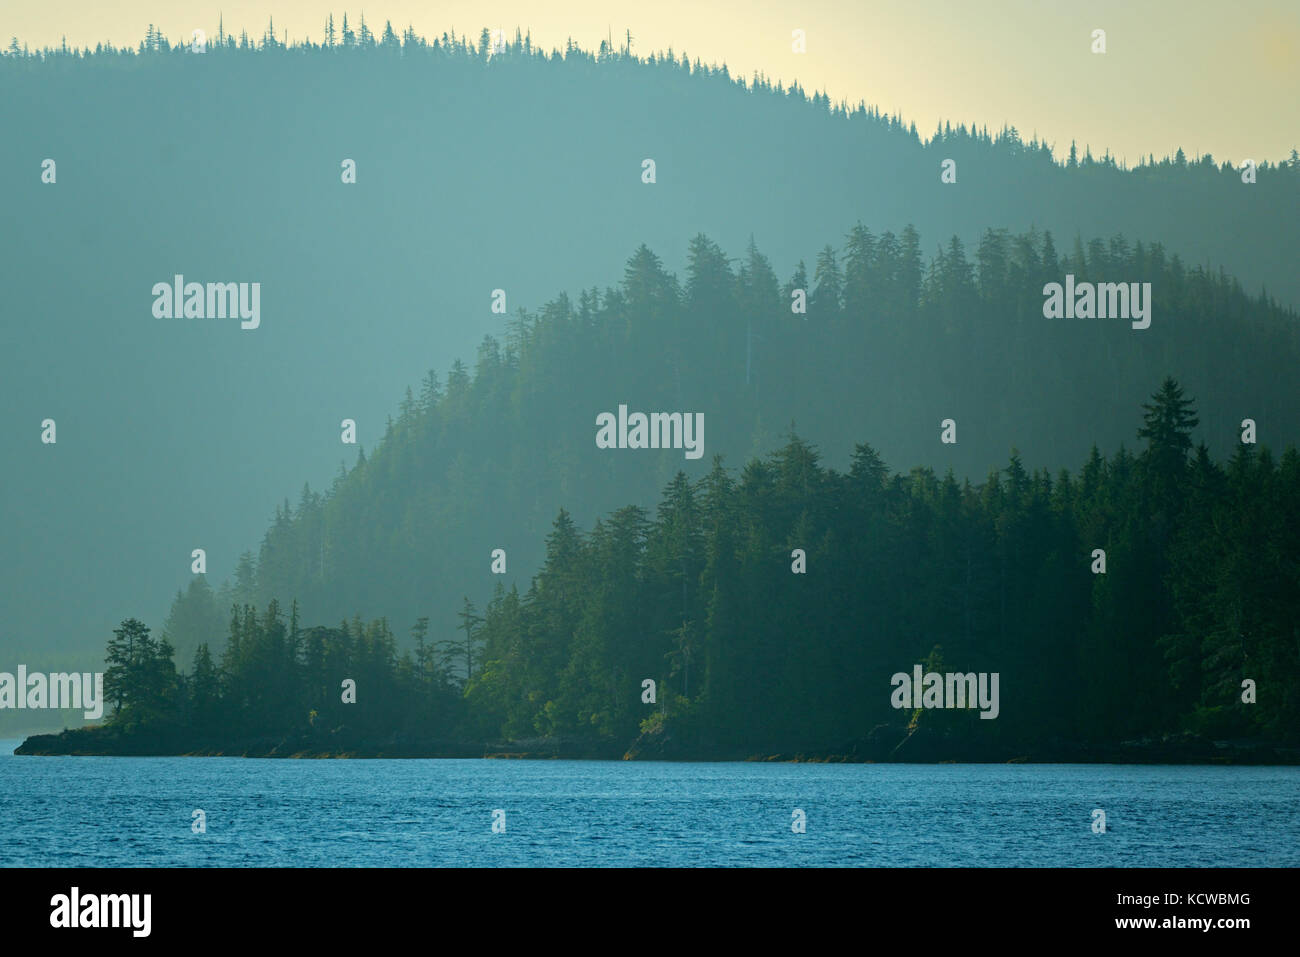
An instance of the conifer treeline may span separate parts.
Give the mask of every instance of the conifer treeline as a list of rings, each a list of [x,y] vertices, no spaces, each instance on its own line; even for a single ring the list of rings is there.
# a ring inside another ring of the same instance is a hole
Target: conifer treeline
[[[972,713],[924,712],[917,719],[1018,748],[1054,741],[1107,741],[1178,729],[1225,737],[1258,733],[1294,740],[1300,730],[1300,457],[1292,446],[1280,461],[1245,444],[1222,468],[1188,438],[1197,418],[1172,378],[1145,409],[1142,453],[1092,454],[1078,475],[1027,472],[1014,451],[1007,467],[976,487],[923,469],[892,476],[871,446],[858,444],[847,474],[822,468],[816,450],[793,434],[782,449],[733,476],[719,464],[696,484],[679,474],[665,490],[655,516],[629,505],[581,535],[562,511],[548,540],[546,563],[526,594],[498,594],[486,610],[484,670],[470,682],[466,698],[485,732],[631,736],[647,713],[639,694],[642,678],[656,678],[679,737],[707,748],[785,751],[820,750],[862,739],[873,727],[913,718],[889,707],[890,675],[924,662],[928,670],[1001,673],[1002,714],[990,723]],[[1243,679],[1267,690],[1255,704],[1242,703]],[[1106,550],[1106,573],[1092,573],[1094,547]],[[792,550],[806,551],[807,573],[793,573]]]
[[[123,622],[108,642],[105,697],[114,710],[108,724],[120,730],[177,742],[181,747],[239,745],[253,739],[346,730],[350,739],[387,737],[395,734],[444,735],[463,726],[464,710],[451,679],[446,649],[425,643],[420,622],[413,628],[417,648],[398,659],[395,639],[385,620],[343,622],[336,628],[300,627],[295,605],[286,613],[274,600],[260,613],[250,605],[233,609],[223,648],[200,645],[189,674],[178,673],[168,638],[154,639],[147,625],[135,618]],[[359,704],[343,703],[343,679],[355,682]]]
[[[110,701],[126,701],[113,720],[137,729],[158,721],[197,740],[332,732],[479,741],[554,736],[627,744],[643,731],[669,729],[687,752],[718,755],[834,750],[865,739],[877,726],[929,725],[980,748],[1050,748],[1061,742],[1109,742],[1175,730],[1296,741],[1300,723],[1300,454],[1291,446],[1278,462],[1266,448],[1244,445],[1223,465],[1190,441],[1197,413],[1179,385],[1168,378],[1144,408],[1137,455],[1121,449],[1107,460],[1095,447],[1079,473],[1028,472],[1017,455],[977,486],[922,468],[893,475],[870,445],[858,444],[846,473],[824,468],[814,447],[792,433],[783,448],[733,473],[717,462],[695,483],[680,472],[667,484],[655,514],[631,504],[603,518],[585,535],[561,509],[546,540],[546,561],[526,592],[498,587],[481,621],[468,603],[462,612],[466,641],[442,652],[427,641],[427,619],[416,623],[413,648],[400,655],[386,621],[304,629],[274,601],[261,616],[249,606],[235,612],[219,664],[204,644],[191,675],[177,679],[166,646],[140,641],[138,621],[125,623],[110,647]],[[973,712],[899,711],[890,707],[891,675],[920,663],[934,671],[999,672],[1002,714],[991,722]],[[358,704],[343,704],[339,689],[344,678],[356,680]],[[124,657],[124,631],[143,652],[135,663]],[[657,681],[658,703],[642,702],[645,678]],[[806,552],[806,573],[791,571],[795,548]],[[1258,703],[1242,702],[1246,678],[1257,686]],[[1105,549],[1105,573],[1093,572],[1095,548]],[[447,659],[470,655],[468,678]]]
[[[789,88],[758,71],[749,79],[731,74],[726,64],[707,64],[670,48],[643,57],[603,39],[595,51],[587,51],[569,37],[563,51],[535,46],[530,33],[516,28],[513,38],[504,35],[495,46],[490,29],[481,28],[477,41],[465,34],[457,36],[454,29],[430,41],[408,26],[399,33],[388,20],[378,35],[367,24],[363,13],[351,26],[346,13],[338,24],[331,13],[322,29],[320,42],[277,35],[272,16],[259,37],[251,37],[246,30],[228,33],[220,22],[216,35],[204,38],[205,54],[253,54],[308,55],[365,54],[402,59],[422,58],[458,62],[492,62],[494,69],[540,64],[599,65],[623,68],[655,67],[705,79],[716,79],[760,93],[806,104],[843,119],[865,120],[918,144],[977,149],[1002,159],[1027,156],[1065,168],[1115,172],[1130,171],[1128,164],[1108,151],[1096,159],[1086,144],[1081,151],[1074,141],[1058,160],[1052,146],[1035,135],[1026,142],[1013,124],[994,132],[963,123],[941,122],[927,140],[899,114],[888,114],[861,101],[854,107],[819,90],[810,96],[796,80]],[[53,64],[84,59],[132,61],[137,57],[192,55],[193,37],[174,44],[151,23],[136,49],[98,42],[93,48],[69,47],[65,38],[59,46],[32,50],[14,36],[0,53],[0,65],[34,61]],[[1142,175],[1239,177],[1240,171],[1228,160],[1217,164],[1210,153],[1188,158],[1180,147],[1172,157],[1141,156],[1131,171]],[[1288,158],[1280,162],[1258,161],[1258,172],[1300,177],[1300,152],[1293,148]]]

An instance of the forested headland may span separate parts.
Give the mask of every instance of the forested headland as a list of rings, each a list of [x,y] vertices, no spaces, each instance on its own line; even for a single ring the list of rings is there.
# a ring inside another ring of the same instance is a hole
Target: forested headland
[[[60,324],[14,323],[11,357],[71,342],[53,365],[15,361],[0,378],[11,399],[77,410],[55,456],[20,451],[11,470],[5,574],[18,596],[4,648],[83,651],[129,611],[108,654],[121,705],[107,729],[74,740],[148,748],[293,753],[520,753],[1017,757],[1125,755],[1122,742],[1184,732],[1206,758],[1205,741],[1293,742],[1294,556],[1271,523],[1295,515],[1290,446],[1300,440],[1295,250],[1300,157],[1262,162],[1249,186],[1233,161],[1177,154],[1129,163],[1087,147],[946,122],[927,137],[900,116],[666,51],[539,49],[529,37],[437,36],[330,20],[321,44],[217,32],[201,57],[151,29],[138,50],[9,47],[0,57],[14,142],[49,143],[60,178],[42,183],[34,161],[0,157],[14,190],[15,314],[58,314]],[[249,335],[150,316],[145,292],[169,263],[193,276],[258,280],[266,287],[266,323]],[[936,669],[1001,673],[1005,700],[996,721],[890,707],[889,675],[926,661]],[[619,406],[696,411],[708,420],[704,457],[598,449],[593,417]],[[1043,287],[1070,276],[1081,283],[1150,283],[1151,324],[1044,318]],[[113,551],[68,603],[44,593],[74,558]],[[158,230],[139,218],[161,196],[185,196],[194,229]],[[556,113],[600,118],[580,151]],[[68,235],[86,242],[78,284],[66,283]],[[189,550],[202,546],[215,578],[190,573]],[[359,446],[338,444],[342,417],[358,422]],[[180,133],[157,141],[156,116],[177,117]],[[509,292],[508,314],[488,311],[496,287]],[[1172,417],[1154,433],[1144,402]],[[658,181],[640,179],[647,152],[658,162]],[[338,164],[355,161],[359,179],[344,186]],[[962,170],[956,184],[938,179],[949,158]],[[1241,702],[1243,680],[1258,682],[1258,702]],[[343,679],[356,681],[356,703],[340,701]]]
[[[817,450],[793,432],[779,449],[733,472],[719,460],[695,482],[680,472],[667,484],[654,511],[628,504],[582,531],[562,508],[545,539],[545,561],[525,591],[499,586],[482,614],[465,599],[459,640],[431,641],[427,617],[415,622],[403,652],[387,619],[305,627],[295,604],[234,607],[223,645],[200,644],[189,672],[177,672],[171,642],[132,618],[108,642],[105,693],[114,710],[105,727],[30,739],[19,753],[240,753],[257,755],[476,756],[488,754],[709,759],[774,757],[843,760],[1030,760],[1293,761],[1300,757],[1300,454],[1243,444],[1223,463],[1191,440],[1199,420],[1193,402],[1173,379],[1165,379],[1137,419],[1138,449],[1104,456],[1095,448],[1076,472],[1027,469],[1017,454],[978,485],[923,468],[893,473],[869,444],[857,444],[845,472],[823,467]],[[890,676],[916,663],[928,670],[1001,674],[1001,714],[987,722],[972,710],[897,709],[890,702]],[[644,679],[655,681],[655,702],[647,703]]]

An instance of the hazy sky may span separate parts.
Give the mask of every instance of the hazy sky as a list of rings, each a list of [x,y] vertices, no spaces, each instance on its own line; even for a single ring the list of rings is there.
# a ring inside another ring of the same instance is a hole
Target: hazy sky
[[[1172,153],[1180,145],[1191,155],[1209,151],[1218,160],[1283,159],[1300,140],[1300,1],[1261,0],[1245,5],[1199,0],[992,0],[908,0],[904,3],[867,0],[639,0],[509,0],[505,2],[370,0],[347,11],[354,25],[362,11],[377,34],[388,19],[399,32],[409,24],[428,38],[450,29],[476,37],[482,26],[531,29],[534,41],[550,49],[571,38],[593,50],[610,29],[619,38],[629,28],[637,54],[671,48],[750,76],[756,69],[786,82],[796,78],[807,89],[900,112],[928,136],[940,118],[996,127],[1014,123],[1026,139],[1035,131],[1064,155],[1072,138],[1134,162],[1140,155]],[[329,11],[340,21],[344,6],[324,0],[5,0],[0,10],[0,33],[35,46],[98,42],[136,45],[153,22],[174,42],[188,37],[196,26],[214,34],[220,13],[227,28],[260,36],[272,14],[278,35],[319,41]],[[1106,30],[1106,54],[1090,53],[1091,32]],[[807,53],[791,52],[791,31],[806,30]]]

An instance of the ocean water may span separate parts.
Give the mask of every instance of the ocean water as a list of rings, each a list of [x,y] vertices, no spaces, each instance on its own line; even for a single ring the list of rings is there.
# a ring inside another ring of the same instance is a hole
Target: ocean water
[[[227,758],[14,757],[15,740],[0,742],[0,866],[1300,866],[1300,768],[1079,765],[894,765],[466,760],[282,760]],[[1092,832],[1093,809],[1105,810],[1107,833]],[[206,812],[206,834],[192,833],[193,810]],[[806,833],[792,831],[795,809],[805,812]],[[491,830],[497,810],[504,812],[505,832]]]

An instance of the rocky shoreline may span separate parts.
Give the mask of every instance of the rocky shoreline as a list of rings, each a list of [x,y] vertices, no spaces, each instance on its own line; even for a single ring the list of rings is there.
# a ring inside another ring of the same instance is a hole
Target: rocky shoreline
[[[1186,733],[1111,743],[1053,741],[1024,750],[1008,750],[999,746],[981,746],[922,728],[912,732],[881,725],[863,739],[820,750],[772,753],[721,749],[704,742],[682,742],[669,731],[641,735],[628,747],[597,739],[541,738],[507,742],[440,740],[396,734],[384,739],[356,737],[341,730],[230,740],[197,739],[187,735],[160,733],[126,734],[114,728],[85,728],[29,736],[14,753],[27,756],[227,756],[273,758],[445,758],[682,761],[756,761],[834,763],[1050,763],[1300,765],[1300,748],[1256,740],[1216,741]]]

